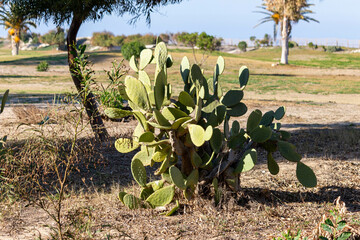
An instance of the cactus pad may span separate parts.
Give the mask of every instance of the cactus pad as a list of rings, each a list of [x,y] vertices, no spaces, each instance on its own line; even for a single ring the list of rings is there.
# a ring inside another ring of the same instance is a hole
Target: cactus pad
[[[132,69],[136,72],[140,71],[139,70],[137,66],[135,56],[132,56],[129,61],[129,65],[131,69]]]
[[[138,148],[139,147],[139,143],[137,141],[125,138],[120,138],[115,141],[115,148],[121,153],[127,153],[132,151]]]
[[[246,86],[248,82],[249,76],[249,70],[246,66],[242,66],[239,71],[239,81],[241,90],[243,90]]]
[[[152,54],[152,50],[150,49],[145,49],[143,50],[142,50],[140,54],[140,58],[139,69],[142,70],[150,63],[153,57]]]
[[[183,190],[187,189],[186,188],[185,181],[181,172],[177,167],[173,166],[172,165],[169,169],[169,173],[172,181],[177,187]]]
[[[173,199],[175,192],[174,186],[167,186],[156,191],[149,196],[146,200],[152,207],[155,207],[164,206],[170,203]]]
[[[180,93],[178,98],[180,103],[186,106],[193,108],[195,107],[195,104],[193,98],[189,95],[190,94],[184,91],[180,92]]]
[[[205,132],[203,128],[199,125],[194,124],[190,124],[188,125],[190,137],[193,144],[198,147],[202,146],[204,144],[205,140],[204,135],[205,137]]]
[[[234,169],[234,174],[238,174],[239,173],[248,171],[252,169],[255,165],[257,161],[257,153],[255,149],[250,149],[246,151],[239,162],[235,170]]]
[[[147,92],[145,87],[143,83],[139,80],[135,78],[128,76],[127,76],[125,80],[126,89],[126,93],[131,101],[132,102],[137,106],[141,108],[142,109],[146,110],[150,109],[150,104]]]
[[[231,107],[236,105],[239,104],[242,99],[244,94],[243,91],[239,90],[230,90],[222,97],[221,102],[221,103],[228,107]]]
[[[259,126],[262,116],[262,114],[260,110],[256,109],[249,115],[247,122],[247,131],[248,133],[252,132],[255,128]]]
[[[300,183],[306,187],[315,187],[317,184],[317,179],[312,169],[306,165],[298,161],[296,171],[296,175]]]
[[[270,127],[266,127],[262,125],[256,127],[250,134],[251,139],[255,142],[258,143],[262,143],[266,141],[271,138],[272,132],[272,131]]]
[[[135,180],[140,186],[145,187],[146,187],[146,183],[147,179],[145,167],[144,166],[140,160],[136,158],[133,158],[131,164],[131,171],[133,176]]]
[[[215,128],[213,130],[213,134],[211,139],[210,140],[210,144],[212,148],[215,152],[219,152],[222,146],[223,142],[223,136],[220,130],[221,129]]]
[[[126,194],[123,198],[124,205],[128,207],[130,209],[135,209],[139,208],[140,203],[140,199],[139,199],[134,196],[130,194]]]
[[[269,171],[272,175],[277,175],[279,172],[279,167],[277,163],[274,159],[272,155],[273,154],[269,152],[267,155],[267,164]]]
[[[296,152],[295,147],[293,144],[283,141],[278,141],[278,148],[281,155],[286,159],[293,162],[299,162],[301,159],[302,158],[301,155]]]
[[[279,107],[275,112],[274,116],[276,120],[281,120],[285,114],[285,107],[281,106],[283,107]]]
[[[120,109],[116,108],[109,108],[105,109],[104,113],[111,119],[119,119],[132,115],[132,112],[130,111]]]
[[[157,75],[155,80],[154,91],[155,104],[157,109],[160,110],[161,107],[164,101],[165,95],[165,87],[167,84],[166,80],[166,76],[164,70],[161,70]]]

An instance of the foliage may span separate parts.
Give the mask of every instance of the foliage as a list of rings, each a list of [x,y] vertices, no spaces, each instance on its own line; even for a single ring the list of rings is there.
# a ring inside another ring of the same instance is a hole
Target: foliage
[[[205,78],[200,67],[195,64],[191,66],[186,56],[182,60],[180,70],[184,85],[184,91],[180,92],[178,100],[171,99],[172,88],[168,81],[168,70],[173,64],[172,58],[167,52],[166,45],[162,42],[156,45],[153,57],[152,51],[148,49],[141,51],[139,63],[130,60],[130,67],[138,73],[138,78],[127,76],[125,80],[125,91],[120,93],[127,100],[132,111],[110,108],[104,112],[111,117],[123,117],[131,114],[138,120],[138,124],[134,131],[132,139],[120,138],[115,142],[115,146],[118,151],[123,153],[130,152],[140,147],[140,151],[134,155],[131,165],[131,169],[134,179],[143,188],[139,198],[124,192],[119,193],[120,200],[131,209],[143,206],[149,206],[153,207],[165,205],[171,202],[175,193],[175,188],[182,191],[185,198],[189,200],[195,196],[195,188],[199,189],[198,195],[204,194],[203,190],[212,188],[218,201],[221,197],[221,188],[228,188],[234,191],[239,190],[239,178],[241,173],[252,169],[256,163],[257,155],[256,147],[267,150],[268,166],[270,173],[276,175],[279,171],[279,167],[273,157],[273,153],[277,151],[285,158],[297,164],[296,175],[300,182],[307,187],[314,187],[316,183],[316,178],[312,170],[300,161],[302,157],[295,151],[295,146],[287,141],[290,137],[290,133],[280,130],[282,124],[273,121],[282,119],[285,113],[285,108],[281,107],[274,111],[269,111],[264,114],[259,110],[254,110],[249,116],[246,127],[242,129],[236,120],[229,126],[230,118],[244,115],[247,110],[246,104],[242,103],[243,91],[248,83],[249,71],[247,67],[240,67],[238,81],[241,88],[223,92],[218,77],[223,73],[225,65],[223,57],[219,57],[214,70],[213,78]],[[159,167],[154,173],[162,176],[161,180],[148,183],[145,166],[153,166],[159,162]],[[156,63],[154,85],[144,70],[151,61]]]
[[[314,42],[309,42],[308,45],[309,48],[313,49],[317,49],[318,47],[319,46],[313,43]]]
[[[289,41],[288,44],[289,48],[299,47],[298,46],[298,44],[294,41]]]
[[[47,33],[43,35],[39,38],[42,43],[46,43],[50,45],[58,45],[59,49],[60,48],[65,45],[65,33],[64,29],[59,27],[55,30],[51,30]]]
[[[37,66],[37,71],[44,72],[48,70],[49,69],[49,65],[47,61],[41,61]]]
[[[247,44],[245,41],[240,41],[238,44],[239,49],[244,52],[246,52]]]
[[[338,46],[329,46],[325,47],[325,49],[326,52],[331,52],[331,53],[340,51],[344,50],[340,47]]]
[[[301,230],[298,230],[295,236],[290,230],[286,231],[288,232],[282,233],[282,237],[274,238],[272,239],[275,240],[301,240],[301,235]],[[307,240],[308,238],[306,237],[304,238],[302,238],[303,240]]]
[[[91,44],[95,46],[107,47],[108,48],[113,46],[113,41],[114,35],[113,33],[104,31],[105,32],[94,32],[92,37],[91,40]]]
[[[128,73],[128,70],[123,63],[123,61],[119,62],[119,64],[116,60],[112,62],[112,67],[110,71],[106,71],[105,69],[105,72],[109,81],[108,85],[104,86],[103,84],[100,84],[99,91],[96,93],[99,97],[101,103],[104,107],[109,108],[122,108],[123,106],[123,99],[120,93],[119,94],[119,89],[124,87],[121,78]]]
[[[145,50],[145,45],[137,41],[135,41],[133,42],[127,43],[122,46],[121,51],[121,52],[123,56],[126,60],[131,60],[129,59],[133,56],[135,56],[135,58],[139,58],[140,57],[140,53],[144,48]]]

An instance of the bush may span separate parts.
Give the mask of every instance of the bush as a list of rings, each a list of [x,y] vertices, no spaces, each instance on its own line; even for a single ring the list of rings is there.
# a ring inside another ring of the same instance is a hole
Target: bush
[[[65,33],[64,29],[60,28],[55,29],[57,30],[51,30],[47,33],[40,37],[40,41],[43,43],[46,43],[50,45],[58,45],[59,48],[61,48],[61,46],[65,45]]]
[[[126,60],[130,60],[131,57],[134,56],[137,58],[139,58],[140,54],[141,51],[146,48],[144,44],[137,41],[135,41],[133,42],[127,43],[122,46],[121,51],[121,52],[123,56]]]
[[[39,63],[37,67],[37,71],[45,72],[46,71],[49,69],[49,65],[47,61],[43,61]]]
[[[344,50],[340,47],[336,46],[327,46],[325,49],[326,52],[331,52],[331,53],[340,51]]]
[[[91,44],[94,46],[106,47],[108,48],[112,46],[113,46],[113,40],[114,36],[113,33],[104,31],[105,32],[94,32],[92,37],[91,40]]]
[[[289,41],[288,44],[289,48],[292,48],[300,46],[297,44],[299,43],[297,43],[294,41]]]
[[[191,66],[186,56],[182,58],[180,70],[185,89],[178,96],[177,100],[171,98],[172,87],[168,82],[168,74],[173,72],[165,68],[170,68],[173,64],[172,58],[168,54],[165,44],[162,42],[156,45],[155,52],[157,56],[154,81],[150,80],[144,69],[151,63],[154,56],[151,50],[147,49],[139,60],[140,65],[135,62],[129,66],[139,73],[139,79],[129,76],[125,77],[125,90],[121,93],[128,99],[129,105],[134,111],[112,108],[105,109],[105,113],[111,118],[119,118],[132,115],[139,120],[131,138],[120,138],[115,143],[116,149],[123,154],[141,148],[134,156],[131,165],[131,171],[135,180],[142,188],[139,198],[125,192],[119,192],[119,198],[130,209],[146,206],[155,207],[166,205],[173,201],[174,197],[179,198],[182,191],[184,199],[190,200],[196,196],[213,196],[216,204],[221,202],[223,189],[235,192],[240,190],[240,177],[241,173],[251,170],[257,161],[257,148],[267,151],[268,167],[271,174],[276,175],[279,171],[279,167],[272,154],[278,151],[283,157],[297,164],[296,175],[301,184],[307,187],[314,187],[317,181],[313,171],[301,161],[301,156],[296,151],[295,146],[288,142],[291,133],[280,130],[281,126],[279,122],[285,114],[285,108],[281,107],[274,111],[269,111],[264,114],[259,109],[252,111],[247,120],[246,128],[241,128],[237,120],[231,122],[231,117],[241,117],[248,111],[246,105],[242,103],[243,93],[249,79],[249,69],[244,66],[240,68],[238,77],[240,85],[238,89],[233,89],[224,93],[220,87],[219,79],[225,68],[225,61],[223,57],[218,58],[212,79],[205,77],[200,67],[195,64]],[[159,181],[148,182],[145,166],[155,166],[160,167],[153,173],[162,177]],[[178,203],[174,209],[167,214],[171,215],[178,207]],[[142,71],[137,71],[141,65]]]
[[[245,41],[240,41],[238,44],[239,49],[244,52],[246,52],[247,44]]]

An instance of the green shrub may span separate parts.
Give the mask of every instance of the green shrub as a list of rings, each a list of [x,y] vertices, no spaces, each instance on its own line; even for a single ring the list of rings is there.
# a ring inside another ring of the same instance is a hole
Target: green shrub
[[[340,47],[336,46],[327,46],[325,49],[326,52],[331,52],[331,53],[340,51],[344,50]]]
[[[233,89],[227,92],[223,92],[219,78],[225,67],[225,61],[223,57],[218,58],[212,78],[206,78],[201,68],[195,64],[191,66],[187,58],[183,58],[180,68],[181,77],[184,83],[184,91],[180,92],[177,100],[171,98],[172,88],[168,81],[168,70],[173,64],[172,57],[168,54],[166,44],[162,42],[156,45],[154,57],[150,49],[143,50],[138,63],[132,59],[130,66],[138,75],[138,79],[128,75],[125,79],[125,89],[120,89],[120,94],[127,99],[132,111],[128,111],[115,108],[109,108],[104,111],[111,118],[120,118],[132,115],[139,121],[135,129],[132,138],[120,138],[114,143],[118,152],[127,153],[141,148],[133,157],[131,165],[132,174],[135,180],[142,188],[139,198],[124,192],[119,193],[119,199],[130,209],[146,206],[156,207],[168,204],[172,201],[175,195],[175,188],[182,192],[185,199],[189,200],[196,196],[207,195],[211,192],[216,204],[220,203],[222,190],[240,191],[240,183],[239,178],[242,172],[250,171],[257,162],[257,147],[267,151],[268,168],[271,174],[276,175],[279,171],[279,166],[273,157],[273,153],[279,151],[284,158],[297,164],[296,175],[301,184],[307,187],[314,187],[317,182],[315,174],[308,166],[301,162],[301,156],[296,151],[295,146],[288,142],[291,134],[282,130],[279,121],[285,115],[285,108],[281,107],[274,111],[269,111],[264,114],[259,110],[254,110],[247,119],[246,128],[240,128],[240,123],[236,119],[230,126],[231,118],[243,116],[247,111],[246,105],[241,102],[250,74],[248,68],[244,66],[240,68],[238,77],[239,81],[239,89]],[[148,182],[145,166],[158,166],[154,174],[162,177],[159,181]],[[156,63],[154,80],[152,81],[144,69],[152,62]],[[167,213],[171,215],[174,211]]]
[[[297,43],[294,41],[289,41],[288,44],[289,48],[292,48],[300,46],[297,44],[299,43]]]
[[[240,41],[238,44],[239,49],[244,52],[246,52],[247,44],[245,41]]]
[[[108,48],[113,46],[113,40],[114,36],[113,33],[105,31],[103,32],[94,32],[92,37],[91,40],[91,44],[94,46],[106,47]]]
[[[141,51],[146,48],[145,45],[137,41],[133,42],[132,42],[124,44],[121,49],[121,52],[123,56],[126,60],[131,60],[129,59],[133,56],[135,56],[135,58],[139,58],[140,54]]]
[[[37,69],[37,71],[39,71],[43,72],[48,70],[49,69],[49,65],[47,61],[42,61],[38,64]]]

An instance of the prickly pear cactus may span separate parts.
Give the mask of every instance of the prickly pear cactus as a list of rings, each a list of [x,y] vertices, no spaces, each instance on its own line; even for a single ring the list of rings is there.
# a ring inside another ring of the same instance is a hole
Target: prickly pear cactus
[[[130,112],[111,109],[104,112],[114,117],[121,117],[132,113],[139,123],[134,131],[132,139],[118,139],[115,144],[116,148],[121,152],[129,152],[141,147],[140,151],[134,156],[131,166],[134,179],[142,187],[141,196],[135,199],[127,195],[122,195],[122,200],[128,207],[133,208],[140,206],[156,207],[168,204],[173,200],[175,189],[181,190],[185,198],[189,200],[196,194],[201,194],[201,185],[213,186],[216,204],[220,201],[221,193],[220,188],[228,187],[235,191],[239,189],[239,178],[241,173],[252,169],[257,161],[257,147],[267,150],[268,168],[271,174],[279,173],[279,167],[273,156],[274,152],[279,151],[284,158],[297,164],[296,175],[301,184],[307,187],[314,187],[316,183],[316,178],[312,170],[300,161],[301,157],[291,143],[287,142],[290,136],[288,132],[281,130],[281,124],[277,121],[282,119],[285,113],[285,108],[281,107],[274,111],[269,111],[264,114],[259,110],[254,110],[247,119],[246,128],[241,128],[238,121],[230,121],[231,117],[243,116],[247,111],[247,107],[242,101],[250,73],[247,67],[241,67],[238,75],[239,89],[234,89],[223,93],[219,79],[225,68],[225,59],[219,56],[211,78],[205,78],[200,67],[195,64],[191,66],[186,56],[181,62],[180,69],[180,75],[184,85],[184,90],[179,93],[178,100],[171,99],[171,86],[167,81],[167,69],[173,65],[172,57],[168,53],[164,43],[158,43],[153,54],[150,49],[142,50],[139,61],[130,60],[130,65],[138,74],[138,78],[130,77],[125,78],[125,91],[121,92],[133,110]],[[145,166],[153,167],[157,163],[154,174],[162,177],[161,184],[147,183]],[[156,64],[155,73],[152,81],[145,70],[148,64]],[[146,204],[139,204],[140,198]]]

